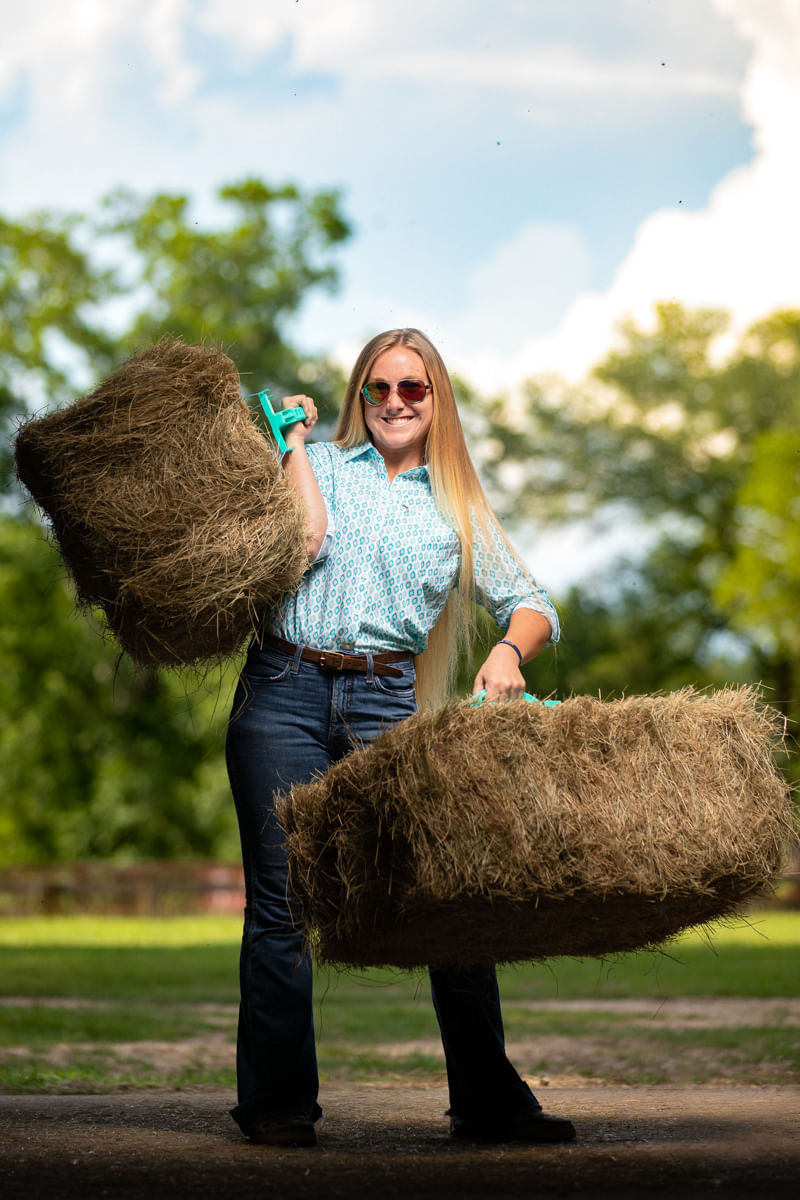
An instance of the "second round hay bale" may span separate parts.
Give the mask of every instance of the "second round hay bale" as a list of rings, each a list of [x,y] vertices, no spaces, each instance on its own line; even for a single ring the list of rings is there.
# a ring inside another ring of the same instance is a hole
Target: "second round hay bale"
[[[80,603],[102,607],[113,635],[136,662],[146,665],[195,663],[232,654],[253,630],[261,610],[295,588],[308,564],[304,513],[296,495],[284,479],[276,453],[255,425],[240,392],[237,368],[223,352],[167,339],[128,360],[93,392],[61,410],[22,425],[15,447],[18,476],[48,517],[61,553],[75,582]]]
[[[293,789],[278,805],[289,847],[291,881],[324,959],[355,965],[461,966],[541,959],[557,955],[598,956],[655,945],[683,929],[730,913],[739,902],[760,892],[780,867],[793,822],[790,791],[771,758],[781,736],[780,717],[761,703],[754,688],[731,688],[708,694],[686,690],[665,696],[640,696],[609,702],[581,695],[550,708],[521,701],[474,709],[465,701],[410,718],[335,765],[324,777]]]

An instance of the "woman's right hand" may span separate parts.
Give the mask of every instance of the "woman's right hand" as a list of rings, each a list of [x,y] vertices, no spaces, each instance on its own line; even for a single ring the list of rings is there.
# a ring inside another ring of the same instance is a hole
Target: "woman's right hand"
[[[313,429],[318,419],[318,412],[313,399],[306,395],[294,395],[283,398],[281,404],[282,409],[297,407],[302,407],[307,417],[304,421],[298,421],[286,428],[283,433],[284,440],[288,448],[304,445],[305,439]]]

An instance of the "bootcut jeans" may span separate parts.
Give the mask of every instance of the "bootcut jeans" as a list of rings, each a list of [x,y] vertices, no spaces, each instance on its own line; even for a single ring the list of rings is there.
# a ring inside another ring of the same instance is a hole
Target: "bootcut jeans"
[[[253,642],[233,700],[226,744],[226,761],[240,828],[246,897],[240,964],[240,1007],[237,1044],[238,1103],[231,1114],[247,1136],[259,1119],[278,1114],[302,1114],[315,1120],[321,1115],[313,1020],[312,969],[299,907],[288,891],[286,848],[274,808],[275,795],[322,772],[357,746],[373,741],[384,729],[416,712],[413,660],[398,664],[402,678],[375,675],[369,659],[366,673],[329,671],[301,659],[302,645],[292,655]],[[431,970],[432,997],[443,1041],[452,1114],[493,1121],[539,1103],[507,1058],[495,970],[484,968]]]

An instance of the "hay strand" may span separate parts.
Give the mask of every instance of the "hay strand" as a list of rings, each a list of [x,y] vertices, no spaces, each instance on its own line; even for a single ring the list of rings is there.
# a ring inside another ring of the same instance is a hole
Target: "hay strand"
[[[121,647],[142,665],[197,663],[233,654],[254,628],[260,611],[296,587],[307,565],[304,513],[293,491],[284,480],[276,453],[254,424],[240,392],[237,368],[223,352],[167,339],[130,359],[90,394],[59,411],[25,423],[18,432],[15,449],[18,476],[48,518],[56,541],[75,584],[80,605],[100,607]]]
[[[744,687],[699,694],[690,688],[667,696],[640,696],[609,702],[581,695],[552,708],[520,702],[474,709],[462,701],[400,723],[367,748],[355,751],[318,780],[292,789],[278,807],[288,841],[292,882],[323,959],[357,965],[469,965],[541,959],[557,955],[598,956],[655,945],[687,927],[727,915],[742,901],[762,890],[780,866],[792,823],[790,789],[773,764],[772,751],[780,740],[780,717],[761,703],[755,689]]]

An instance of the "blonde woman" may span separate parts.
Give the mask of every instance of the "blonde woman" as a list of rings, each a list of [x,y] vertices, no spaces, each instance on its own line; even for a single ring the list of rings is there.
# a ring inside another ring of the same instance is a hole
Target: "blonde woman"
[[[232,1114],[246,1136],[261,1144],[314,1146],[320,1110],[312,1012],[312,969],[299,912],[287,889],[286,852],[273,809],[273,795],[326,769],[353,747],[376,738],[384,727],[445,696],[461,648],[469,642],[475,601],[484,605],[505,632],[476,673],[474,691],[485,688],[489,701],[519,698],[525,690],[520,667],[559,635],[555,609],[513,553],[490,509],[468,454],[448,372],[434,345],[417,329],[380,333],[364,347],[353,368],[333,443],[305,444],[318,416],[308,395],[286,397],[284,407],[303,406],[307,419],[289,428],[284,470],[307,508],[309,568],[298,591],[267,614],[251,647],[233,705],[225,753],[240,826],[247,897],[240,969],[241,1001],[237,1050],[238,1104]],[[432,998],[442,1034],[449,1086],[451,1136],[486,1141],[557,1142],[575,1138],[571,1121],[546,1115],[506,1056],[496,977],[491,969],[431,970]]]

